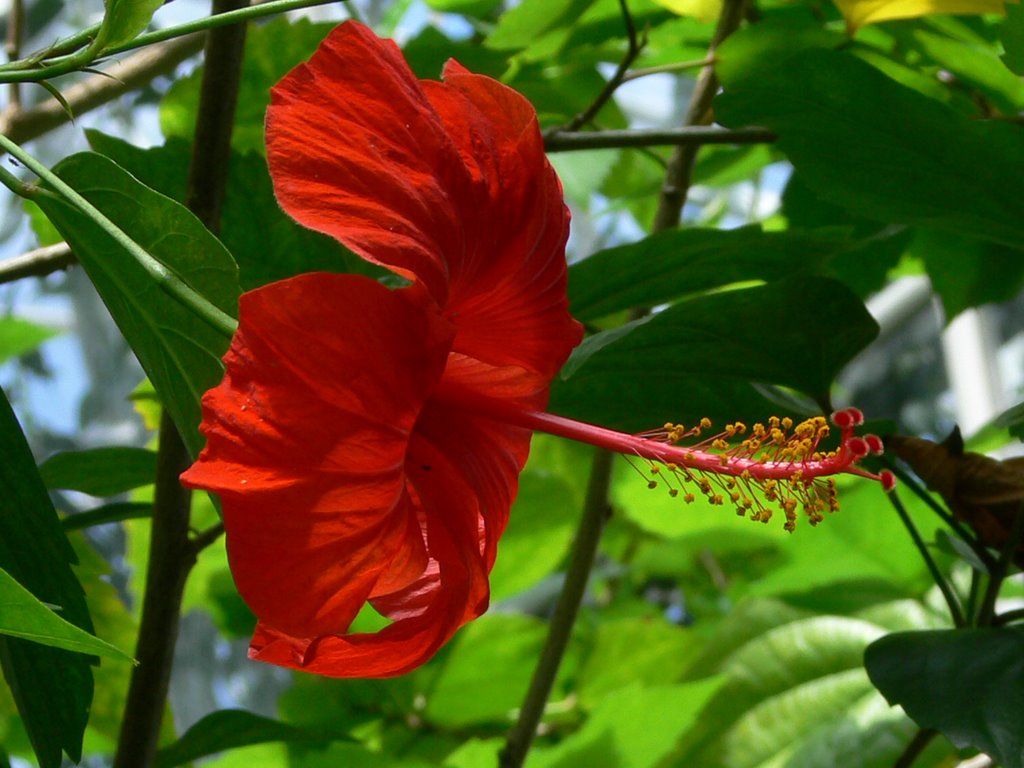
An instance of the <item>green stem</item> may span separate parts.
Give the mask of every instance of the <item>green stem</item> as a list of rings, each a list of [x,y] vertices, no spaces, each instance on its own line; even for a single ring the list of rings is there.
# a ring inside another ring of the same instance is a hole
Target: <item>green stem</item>
[[[226,337],[231,339],[237,327],[236,320],[211,303],[135,242],[122,230],[87,200],[21,147],[0,134],[0,148],[18,160],[47,184],[51,189],[45,190],[33,185],[27,185],[8,172],[0,173],[0,181],[18,195],[31,199],[37,195],[55,193],[90,219],[120,246],[125,249],[162,289]]]
[[[178,477],[190,461],[177,429],[165,409],[160,430],[160,456],[167,456],[168,471],[160,471],[163,464],[159,461],[146,588],[136,654],[141,664],[133,671],[113,768],[148,768],[152,765],[167,699],[185,584],[199,551],[220,535],[216,525],[197,540],[190,540],[189,513],[190,492],[183,488]],[[212,31],[207,40],[195,138],[187,188],[187,206],[213,233],[217,232],[224,193],[245,36],[245,25]],[[213,11],[232,8],[247,0],[214,0]]]
[[[102,52],[103,56],[114,55],[196,32],[209,30],[270,15],[328,4],[339,0],[272,0],[267,2],[205,17],[191,22],[143,34],[127,42],[107,48]]]
[[[129,41],[107,47],[105,38],[103,24],[95,25],[57,43],[53,47],[23,59],[0,66],[0,82],[33,82],[46,80],[91,66],[100,58],[121,53],[195,32],[204,31],[242,22],[269,15],[336,2],[338,0],[273,0],[266,3],[210,16],[190,22],[141,35]],[[73,51],[64,55],[56,55],[64,51]],[[40,64],[41,60],[47,60],[45,65]]]
[[[1000,589],[1016,553],[1024,537],[1024,503],[1014,516],[1011,528],[1000,552],[999,556],[991,570],[988,583],[978,612],[977,626],[987,626],[992,624],[995,613],[995,607]]]
[[[960,601],[950,585],[939,569],[922,538],[895,490],[886,494],[892,504],[896,510],[924,561],[936,584],[942,593],[950,612],[955,627],[962,627],[966,624]]]
[[[180,607],[188,574],[196,558],[188,538],[191,494],[181,486],[178,477],[189,465],[188,455],[172,420],[165,409],[161,422],[153,513],[145,590],[135,655],[139,663],[132,671],[113,768],[141,768],[152,765],[163,720],[170,673],[180,618]]]
[[[551,618],[550,628],[516,724],[509,734],[499,759],[500,768],[518,768],[523,765],[541,719],[572,631],[581,601],[585,592],[605,521],[609,514],[607,495],[610,484],[613,454],[600,449],[594,456],[583,514],[570,557],[564,585]]]

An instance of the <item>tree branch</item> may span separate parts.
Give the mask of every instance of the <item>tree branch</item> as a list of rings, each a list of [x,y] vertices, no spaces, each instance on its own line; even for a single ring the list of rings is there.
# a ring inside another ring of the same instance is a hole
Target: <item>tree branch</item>
[[[27,277],[36,276],[44,276],[63,269],[75,264],[77,260],[66,243],[59,243],[54,245],[42,247],[11,258],[0,261],[0,284],[11,282]]]
[[[161,424],[158,470],[147,581],[136,656],[141,664],[133,670],[113,768],[145,768],[153,763],[167,696],[185,583],[198,551],[190,536],[189,523],[190,493],[180,485],[179,475],[189,465],[189,457],[172,421],[165,410]],[[245,25],[216,29],[208,33],[205,60],[186,204],[210,230],[217,232],[224,192],[245,37]],[[228,11],[246,4],[243,0],[213,0],[213,13]]]
[[[700,144],[687,144],[678,146],[673,152],[668,164],[652,229],[657,231],[677,227],[691,183],[693,167]],[[711,103],[718,89],[718,81],[712,65],[703,68],[698,77],[694,92],[683,121],[683,127],[704,125],[708,122]],[[722,11],[708,50],[707,60],[713,61],[717,48],[739,25],[743,17],[745,0],[725,0]]]
[[[662,145],[689,146],[697,147],[707,144],[739,144],[770,143],[776,140],[776,135],[767,129],[754,127],[731,130],[706,126],[687,126],[682,128],[654,130],[615,130],[575,133],[560,130],[545,134],[545,149],[549,152],[558,152],[618,148],[638,148]]]
[[[627,51],[614,73],[588,108],[574,117],[568,124],[562,127],[553,129],[552,132],[574,132],[584,125],[592,121],[614,94],[616,90],[623,82],[629,68],[639,55],[644,45],[638,38],[634,22],[628,7],[627,0],[619,0],[620,9],[626,29],[628,46]]]
[[[594,456],[583,514],[570,556],[564,585],[551,618],[549,631],[516,724],[509,734],[499,759],[500,768],[518,768],[523,765],[541,719],[574,625],[578,610],[585,592],[603,528],[610,511],[607,497],[611,475],[613,454],[600,449]]]

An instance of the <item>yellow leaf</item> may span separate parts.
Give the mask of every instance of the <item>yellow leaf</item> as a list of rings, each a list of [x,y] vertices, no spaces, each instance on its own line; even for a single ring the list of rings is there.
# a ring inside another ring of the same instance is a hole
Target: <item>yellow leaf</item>
[[[835,0],[847,22],[847,26],[851,33],[862,26],[887,20],[911,18],[936,14],[952,14],[975,15],[996,13],[1005,15],[1005,1],[1018,2],[1018,0]]]
[[[721,15],[723,0],[653,0],[657,4],[678,15],[692,17],[702,22],[713,22]]]

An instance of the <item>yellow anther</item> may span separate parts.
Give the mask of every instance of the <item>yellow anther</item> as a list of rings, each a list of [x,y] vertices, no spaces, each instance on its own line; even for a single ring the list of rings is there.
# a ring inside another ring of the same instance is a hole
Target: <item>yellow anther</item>
[[[707,417],[703,417],[700,421],[699,426],[703,429],[709,429],[712,425],[712,421]]]
[[[688,504],[693,503],[695,499],[694,495],[691,493],[686,493],[683,497],[684,502]]]

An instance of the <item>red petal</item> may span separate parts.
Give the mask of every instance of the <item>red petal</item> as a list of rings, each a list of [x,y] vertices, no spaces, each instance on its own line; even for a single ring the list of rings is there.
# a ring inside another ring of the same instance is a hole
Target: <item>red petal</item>
[[[428,562],[418,509],[406,486],[405,461],[410,438],[426,397],[442,374],[452,331],[428,301],[417,300],[418,288],[392,292],[368,278],[314,273],[267,286],[242,296],[239,330],[225,359],[227,370],[223,383],[205,395],[203,430],[209,440],[197,463],[182,476],[188,485],[218,492],[222,501],[230,562],[239,590],[262,622],[290,635],[307,638],[344,631],[368,597],[383,584],[391,591],[419,577]]]
[[[461,210],[452,197],[449,178],[465,186],[461,160],[394,42],[381,40],[362,24],[348,22],[332,31],[309,62],[298,66],[272,90],[266,128],[268,162],[279,202],[290,215],[305,226],[332,235],[361,256],[424,283],[440,305],[446,301],[448,276],[442,255],[461,251]]]
[[[295,69],[274,90],[267,126],[268,160],[280,203],[295,219],[310,227],[332,235],[364,257],[422,282],[458,329],[455,350],[496,366],[517,366],[552,377],[582,335],[567,311],[564,251],[569,219],[557,177],[547,161],[534,110],[522,96],[489,78],[470,74],[454,63],[445,68],[448,82],[416,81],[397,48],[357,23],[347,22],[333,32],[310,62]]]

